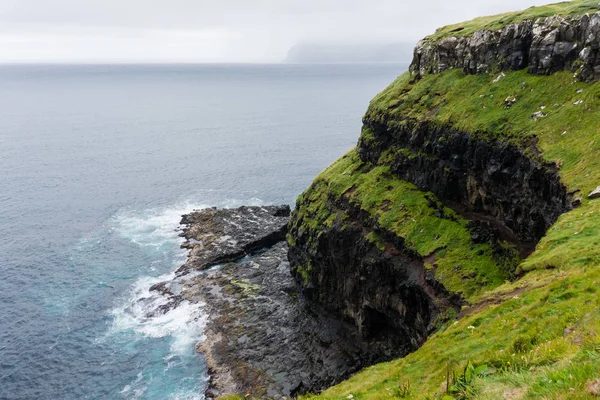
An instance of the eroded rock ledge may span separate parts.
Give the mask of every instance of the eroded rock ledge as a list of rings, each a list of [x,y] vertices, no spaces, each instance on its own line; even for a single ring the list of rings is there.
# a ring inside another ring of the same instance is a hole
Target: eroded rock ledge
[[[425,38],[417,44],[410,70],[414,75],[421,76],[427,73],[439,73],[451,68],[461,68],[467,73],[472,74],[508,70],[520,70],[528,67],[530,73],[538,75],[547,75],[557,71],[570,70],[577,72],[580,79],[587,81],[600,78],[600,12],[592,15],[587,14],[577,18],[555,16],[511,24],[500,30],[480,30],[469,36],[451,36],[440,39]],[[457,28],[457,34],[462,28]]]
[[[177,272],[180,276],[194,270],[203,270],[216,265],[234,261],[263,249],[271,246],[283,240],[287,231],[287,224],[290,214],[290,206],[248,207],[243,207],[233,210],[212,208],[182,216],[181,224],[186,226],[180,235],[187,240],[180,246],[189,250],[188,260]]]
[[[378,167],[386,167],[390,180],[381,175],[373,183],[346,187],[327,171],[300,197],[292,218],[288,240],[290,244],[289,258],[293,275],[311,299],[333,313],[353,322],[365,340],[374,339],[387,350],[384,354],[390,357],[400,357],[419,348],[438,324],[464,304],[460,292],[449,293],[443,284],[452,276],[470,279],[477,275],[463,275],[459,263],[445,273],[445,280],[436,273],[437,249],[430,254],[420,254],[393,230],[394,224],[402,225],[409,218],[420,218],[422,211],[411,212],[398,210],[396,215],[382,217],[393,202],[403,204],[403,197],[379,202],[382,196],[364,197],[355,204],[351,202],[353,192],[387,190],[393,192],[391,181],[411,182],[426,196],[430,191],[442,202],[442,206],[430,199],[430,208],[439,208],[437,219],[444,220],[444,206],[451,208],[465,219],[471,234],[471,243],[465,249],[465,256],[479,244],[486,243],[492,250],[496,269],[507,279],[515,278],[518,255],[513,255],[512,244],[525,257],[533,251],[537,243],[560,215],[572,208],[572,196],[560,179],[557,166],[543,162],[533,142],[528,149],[507,141],[489,139],[486,135],[470,134],[424,121],[397,120],[379,115],[371,119],[367,113],[364,132],[356,150],[359,161],[335,173],[349,176],[367,174]],[[379,201],[376,208],[369,208],[368,202]],[[393,219],[383,228],[382,218]],[[432,235],[430,240],[434,242],[439,238]]]
[[[206,357],[211,379],[206,398],[213,398],[226,393],[248,394],[255,398],[283,398],[306,392],[317,392],[341,381],[362,368],[390,357],[390,347],[374,338],[363,339],[352,324],[339,320],[315,304],[306,300],[291,275],[288,259],[288,246],[283,240],[290,213],[289,206],[272,207],[243,207],[236,209],[211,209],[195,212],[183,217],[182,223],[188,225],[182,234],[187,240],[182,247],[191,248],[188,261],[175,281],[157,285],[152,289],[171,297],[170,307],[175,307],[183,301],[203,304],[209,316],[205,332],[206,340],[197,347]],[[183,288],[180,294],[174,295],[173,284]]]

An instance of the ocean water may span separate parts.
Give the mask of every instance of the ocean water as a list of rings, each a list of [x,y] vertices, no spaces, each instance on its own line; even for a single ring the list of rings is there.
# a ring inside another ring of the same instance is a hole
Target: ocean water
[[[151,66],[0,66],[0,399],[202,399],[207,375],[202,356],[195,351],[207,316],[200,305],[187,304],[158,318],[146,314],[162,300],[149,293],[148,287],[171,276],[185,258],[176,229],[182,214],[201,207],[293,203],[297,195],[310,184],[315,175],[356,143],[363,114],[371,98],[407,67],[389,65]]]

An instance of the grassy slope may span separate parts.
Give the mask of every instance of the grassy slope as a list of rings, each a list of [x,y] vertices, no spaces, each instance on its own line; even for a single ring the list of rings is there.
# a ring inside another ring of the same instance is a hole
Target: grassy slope
[[[476,365],[487,365],[489,374],[473,377],[462,393],[454,393],[454,398],[504,399],[537,398],[575,399],[589,397],[587,386],[589,381],[600,377],[600,300],[598,296],[600,275],[600,201],[584,199],[580,207],[562,216],[539,244],[534,254],[519,266],[527,274],[517,282],[503,284],[492,290],[498,280],[497,272],[482,260],[466,261],[472,267],[485,266],[480,271],[491,284],[482,290],[469,290],[469,284],[460,281],[446,282],[455,290],[460,287],[482,303],[471,314],[440,330],[418,351],[400,360],[371,367],[347,381],[326,391],[317,398],[332,399],[336,398],[373,399],[393,398],[411,392],[405,397],[418,399],[443,397],[447,371],[459,373],[469,360]],[[536,138],[544,159],[558,163],[562,179],[572,190],[580,189],[585,196],[600,183],[600,83],[587,84],[574,81],[572,73],[564,72],[548,77],[529,76],[525,71],[508,73],[496,83],[491,75],[466,76],[456,69],[438,75],[430,75],[414,84],[405,74],[373,100],[366,116],[376,119],[386,114],[395,116],[400,124],[403,118],[426,119],[442,124],[450,124],[472,134],[521,142]],[[314,196],[313,201],[329,193],[346,195],[379,215],[382,220],[423,254],[435,247],[433,240],[427,241],[436,220],[421,204],[424,194],[415,190],[411,185],[389,178],[383,165],[361,177],[359,164],[351,153],[337,162],[320,176],[305,196]],[[368,192],[390,185],[401,194],[402,201],[384,216],[376,206],[386,192]],[[460,233],[465,223],[459,219],[444,229],[438,239],[458,238],[457,246],[463,250]],[[539,8],[546,15],[554,14],[557,7],[568,13],[581,7],[588,7],[592,2],[582,1]],[[497,19],[480,19],[468,24],[492,26],[500,23]],[[536,122],[529,116],[539,110],[548,115]],[[421,225],[428,234],[415,240],[411,239]],[[518,99],[508,110],[503,100],[510,96]],[[312,218],[310,207],[305,207],[308,219],[318,224],[318,218]],[[500,16],[504,20],[522,18],[523,14]],[[319,210],[323,219],[332,218],[325,210]],[[464,250],[462,257],[470,258],[473,252]]]

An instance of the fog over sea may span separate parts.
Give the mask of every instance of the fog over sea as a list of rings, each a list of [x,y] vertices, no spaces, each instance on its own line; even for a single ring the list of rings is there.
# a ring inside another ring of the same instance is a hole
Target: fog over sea
[[[149,317],[145,314],[160,301],[147,291],[151,285],[168,278],[186,257],[176,230],[182,214],[198,208],[291,203],[322,169],[355,145],[360,132],[361,120],[371,98],[408,67],[395,64],[331,65],[33,66],[1,66],[0,76],[0,399],[202,399],[207,373],[201,354],[195,352],[207,316],[201,306],[186,304],[162,316]]]

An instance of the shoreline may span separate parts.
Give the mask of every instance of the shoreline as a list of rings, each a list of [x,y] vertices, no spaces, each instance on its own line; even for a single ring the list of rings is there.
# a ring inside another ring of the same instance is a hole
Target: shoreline
[[[189,250],[188,260],[178,271],[177,281],[182,283],[181,298],[192,303],[203,303],[208,315],[203,341],[195,347],[203,355],[208,369],[209,379],[205,395],[208,400],[227,394],[236,394],[258,398],[283,399],[310,392],[318,392],[346,379],[366,366],[391,359],[403,354],[390,350],[386,343],[374,338],[363,338],[353,324],[339,319],[304,297],[302,290],[292,276],[288,259],[288,246],[285,239],[290,212],[289,206],[268,206],[264,207],[242,207],[235,209],[206,209],[183,216],[182,221],[186,226],[181,235],[187,240],[181,246]]]

